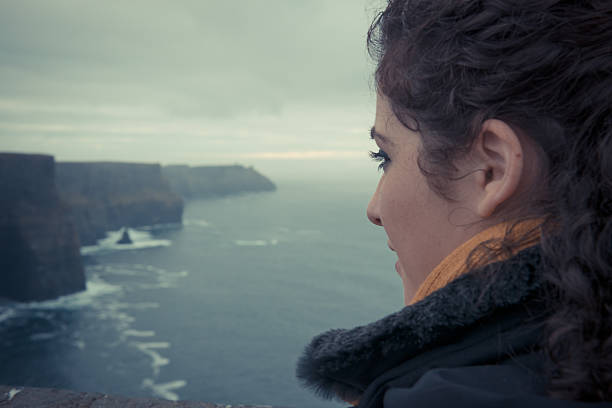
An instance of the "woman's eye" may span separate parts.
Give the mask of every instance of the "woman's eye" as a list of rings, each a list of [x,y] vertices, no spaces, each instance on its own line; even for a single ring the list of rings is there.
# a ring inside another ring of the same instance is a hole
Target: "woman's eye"
[[[390,163],[390,159],[386,152],[381,149],[380,148],[378,152],[370,151],[369,154],[371,158],[375,161],[380,163],[378,167],[379,170],[384,170],[389,163]]]

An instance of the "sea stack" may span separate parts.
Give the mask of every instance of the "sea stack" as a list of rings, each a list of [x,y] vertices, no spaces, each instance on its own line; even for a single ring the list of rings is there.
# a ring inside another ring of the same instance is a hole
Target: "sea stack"
[[[0,258],[0,297],[21,301],[41,301],[80,291],[85,289],[85,279],[84,270],[81,260],[79,239],[75,228],[70,219],[68,209],[61,201],[55,185],[55,164],[53,156],[5,153],[0,153],[0,247],[2,251]]]
[[[131,239],[127,228],[124,228],[122,234],[121,238],[115,243],[125,245],[129,244],[132,244],[133,242]]]

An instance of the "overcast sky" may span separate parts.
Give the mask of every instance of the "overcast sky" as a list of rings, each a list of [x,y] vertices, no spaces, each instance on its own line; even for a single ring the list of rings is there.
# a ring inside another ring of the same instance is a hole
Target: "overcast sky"
[[[106,0],[1,0],[0,5],[0,151],[48,152],[60,160],[103,160],[201,164],[237,162],[277,170],[294,165],[304,170],[316,163],[360,161],[375,170],[375,165],[367,162],[368,130],[373,121],[374,103],[371,78],[373,67],[365,49],[365,37],[370,21],[381,4],[381,0]]]

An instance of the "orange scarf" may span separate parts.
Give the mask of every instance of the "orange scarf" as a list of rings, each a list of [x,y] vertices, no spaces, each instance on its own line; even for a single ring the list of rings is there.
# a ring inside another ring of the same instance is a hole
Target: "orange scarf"
[[[466,262],[472,251],[485,241],[492,240],[487,246],[495,251],[501,249],[499,239],[507,239],[516,241],[518,245],[513,248],[511,253],[499,251],[495,257],[486,259],[485,254],[477,252],[472,259],[472,267],[480,267],[490,263],[507,259],[522,250],[538,244],[541,236],[541,219],[529,219],[521,222],[512,227],[513,223],[507,222],[495,225],[482,231],[461,245],[452,252],[431,272],[420,286],[409,304],[413,304],[423,299],[435,291],[443,287],[469,270]]]

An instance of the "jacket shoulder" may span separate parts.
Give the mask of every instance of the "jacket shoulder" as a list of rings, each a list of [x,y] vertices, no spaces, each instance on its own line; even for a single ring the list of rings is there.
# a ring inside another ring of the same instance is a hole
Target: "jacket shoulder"
[[[545,395],[544,391],[545,387],[541,382],[541,376],[535,375],[523,367],[515,365],[485,365],[465,367],[432,369],[425,374],[413,385],[409,387],[390,387],[385,393],[383,402],[384,408],[425,407],[434,408],[443,407],[464,408],[482,407],[513,408],[595,408],[612,407],[612,402],[591,403],[554,399]]]

